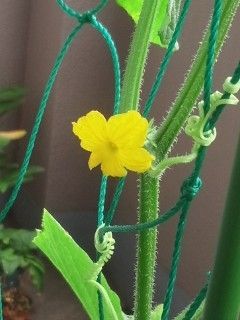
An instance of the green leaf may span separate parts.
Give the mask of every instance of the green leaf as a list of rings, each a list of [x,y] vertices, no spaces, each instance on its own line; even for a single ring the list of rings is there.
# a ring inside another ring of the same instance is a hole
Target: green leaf
[[[2,149],[8,145],[11,141],[8,139],[0,138],[0,149]]]
[[[177,24],[181,9],[181,4],[182,0],[168,0],[168,4],[164,23],[159,33],[160,41],[167,47],[169,44],[171,40]],[[179,45],[176,41],[175,47],[175,51],[179,49]]]
[[[36,231],[32,231],[21,229],[10,228],[6,228],[1,225],[0,232],[0,242],[2,242],[5,244],[9,245],[10,247],[16,251],[21,252],[25,252],[34,250],[37,247],[33,244],[32,240],[36,235]]]
[[[97,288],[91,282],[93,279],[93,275],[98,267],[90,258],[84,250],[77,245],[71,237],[50,214],[47,210],[44,210],[42,226],[43,230],[38,232],[37,236],[34,240],[34,242],[46,255],[61,273],[83,305],[91,320],[99,320],[98,309]],[[117,295],[110,288],[107,283],[107,282],[103,275],[101,284],[106,291],[108,296],[117,315],[117,320],[123,320],[123,314],[121,308],[120,301]],[[113,320],[112,314],[108,304],[104,298],[103,303],[105,318],[107,320]]]
[[[20,103],[19,101],[9,101],[7,102],[0,102],[0,116],[1,116],[6,113],[11,111],[19,107]]]
[[[33,266],[38,269],[41,273],[44,273],[45,271],[44,265],[42,261],[38,256],[31,254],[26,256],[26,260],[28,261],[28,264]],[[36,246],[35,243],[34,245]]]
[[[152,312],[151,316],[151,320],[157,320],[161,319],[162,314],[163,310],[163,304],[161,304],[157,306]]]
[[[24,98],[25,94],[26,94],[25,89],[21,87],[14,86],[12,87],[4,88],[0,89],[0,103],[8,101],[14,101],[18,100],[18,101]]]
[[[0,180],[0,191],[1,193],[5,193],[8,189],[14,186],[17,180],[19,172],[19,167],[14,165],[12,165],[12,166],[4,168],[3,171],[5,171]],[[30,166],[27,171],[24,178],[24,183],[32,181],[35,175],[39,173],[43,172],[43,168],[42,168],[38,166]]]
[[[23,99],[25,95],[25,91],[23,88],[19,87],[13,87],[9,88],[6,88],[0,89],[0,115],[2,115],[7,112],[11,111],[19,106],[23,100]]]
[[[32,264],[27,268],[27,269],[31,277],[32,282],[35,287],[38,291],[42,291],[43,287],[44,270],[43,272],[42,269],[41,269]]]
[[[162,47],[166,47],[166,44],[163,44],[159,36],[159,33],[163,26],[165,22],[167,22],[166,16],[167,14],[167,10],[168,0],[162,0],[161,3],[161,9],[160,9],[155,22],[154,25],[153,33],[151,38],[151,42],[159,45]],[[116,3],[126,11],[136,24],[137,24],[141,13],[143,2],[143,0],[116,0]]]
[[[0,251],[0,259],[2,267],[3,270],[5,274],[10,275],[11,275],[20,267],[24,264],[23,258],[22,256],[15,253],[13,249],[9,248],[5,249]]]
[[[27,269],[31,277],[32,282],[35,287],[38,291],[42,291],[43,287],[45,269],[43,264],[42,262],[37,256],[33,255],[27,255],[25,258],[25,259],[27,263],[28,267]]]

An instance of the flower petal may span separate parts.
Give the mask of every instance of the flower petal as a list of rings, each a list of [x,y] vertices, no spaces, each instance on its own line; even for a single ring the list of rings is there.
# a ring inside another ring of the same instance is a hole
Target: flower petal
[[[107,127],[108,135],[109,139],[121,148],[122,147],[128,148],[135,147],[142,147],[146,139],[148,127],[148,122],[145,118],[141,116],[139,112],[133,110],[123,114],[115,115],[110,117],[107,123]]]
[[[92,111],[87,114],[87,115],[82,117],[78,119],[77,123],[73,122],[73,133],[81,140],[81,144],[82,148],[88,151],[92,151],[98,146],[106,140],[107,134],[106,124],[107,124],[105,117],[99,112],[97,111]]]
[[[118,157],[109,157],[111,158],[107,158],[102,161],[101,168],[102,171],[105,176],[120,177],[126,176],[127,172],[119,160]]]
[[[152,162],[155,158],[154,156],[149,153],[146,149],[142,148],[137,148],[133,149],[122,149],[119,154],[119,157],[121,160],[122,165],[127,169],[136,172],[142,173],[150,169]]]
[[[98,153],[92,152],[89,158],[88,164],[90,169],[91,170],[96,167],[101,163],[101,158]]]

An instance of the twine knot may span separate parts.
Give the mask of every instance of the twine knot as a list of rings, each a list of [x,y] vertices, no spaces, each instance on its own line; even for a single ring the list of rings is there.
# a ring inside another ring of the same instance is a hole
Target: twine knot
[[[202,186],[202,180],[198,177],[194,179],[192,177],[188,177],[183,183],[181,187],[181,198],[183,198],[189,201],[191,201],[198,193]]]
[[[88,11],[84,13],[81,15],[82,16],[76,19],[81,23],[90,23],[94,20],[96,20],[96,16],[90,11]]]
[[[94,19],[96,14],[100,12],[105,6],[107,4],[108,0],[101,0],[99,4],[93,8],[85,12],[82,12],[82,13],[74,9],[67,4],[65,0],[55,0],[57,1],[57,3],[64,13],[66,13],[69,17],[74,18],[75,18],[81,23],[91,23],[93,19]]]

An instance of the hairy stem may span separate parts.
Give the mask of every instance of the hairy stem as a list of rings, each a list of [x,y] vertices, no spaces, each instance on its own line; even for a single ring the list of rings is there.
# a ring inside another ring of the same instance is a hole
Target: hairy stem
[[[167,1],[163,0],[144,0],[142,9],[138,24],[134,33],[123,81],[122,94],[120,108],[120,112],[125,112],[132,109],[137,111],[139,103],[142,81],[143,81],[144,69],[147,58],[154,21],[159,10],[165,10],[167,6]],[[135,316],[135,320],[149,320],[151,315],[154,274],[156,255],[157,231],[155,230],[141,232],[138,239],[137,250],[137,275],[135,293],[135,307],[134,312]],[[156,219],[158,214],[157,208],[158,196],[158,180],[145,175],[140,178],[140,199],[139,197],[140,207],[139,222],[145,222]]]
[[[154,229],[142,231],[138,237],[137,267],[135,301],[135,309],[134,319],[139,320],[149,320],[152,308],[153,288],[153,283],[155,268],[157,247],[157,229]],[[139,206],[139,220],[141,223],[156,219],[158,215],[158,179],[149,177],[146,173],[140,177]]]
[[[147,58],[150,43],[150,39],[153,29],[153,25],[157,15],[160,10],[164,10],[166,7],[167,1],[163,0],[150,0],[152,1],[144,0],[143,6],[139,20],[133,36],[133,39],[131,44],[125,72],[123,80],[122,93],[120,108],[120,112],[125,112],[129,110],[138,110],[142,82],[143,81],[144,69]]]
[[[156,136],[156,141],[158,145],[157,152],[159,161],[160,160],[164,159],[182,128],[189,115],[193,109],[195,103],[202,90],[204,78],[206,55],[207,57],[208,43],[209,31],[207,31],[190,70],[182,87],[166,119],[158,130]],[[234,17],[240,4],[240,0],[225,0],[223,4],[223,12],[219,27],[219,33],[216,48],[216,57],[218,56],[229,31]]]

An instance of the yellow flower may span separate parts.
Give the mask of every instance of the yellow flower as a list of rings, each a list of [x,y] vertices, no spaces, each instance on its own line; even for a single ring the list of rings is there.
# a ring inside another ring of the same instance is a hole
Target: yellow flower
[[[108,121],[105,118],[99,111],[91,111],[85,116],[79,118],[77,122],[73,122],[73,132],[81,141],[81,147],[86,150],[91,152],[88,164],[90,169],[92,169],[101,164],[101,170],[105,176],[124,177],[127,173],[126,169],[141,173],[146,171],[150,168],[154,157],[143,147],[146,139],[148,127],[148,121],[140,115],[140,113],[136,111],[130,111],[110,117]]]

